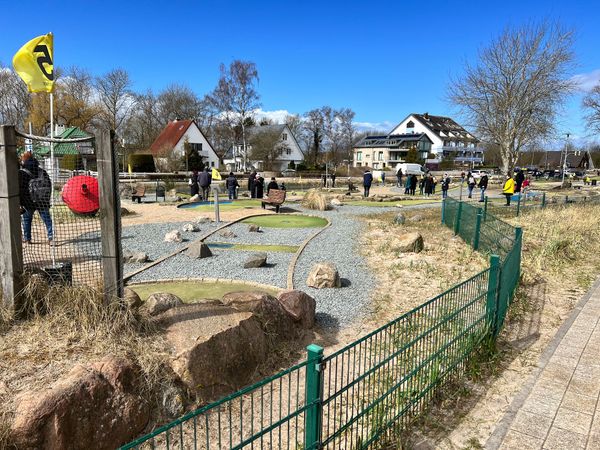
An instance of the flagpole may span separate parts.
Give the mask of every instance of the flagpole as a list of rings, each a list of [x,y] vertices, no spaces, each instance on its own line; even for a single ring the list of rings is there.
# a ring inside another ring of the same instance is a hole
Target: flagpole
[[[55,172],[54,147],[53,139],[54,137],[54,121],[53,117],[54,113],[54,101],[53,94],[54,93],[50,92],[50,136],[51,140],[50,145],[50,157],[51,165],[50,163],[51,173],[51,186],[52,186],[50,202],[50,212],[52,224],[53,232],[55,226],[54,207],[54,194]],[[55,240],[55,236],[53,235],[51,243],[51,252],[52,266],[56,266],[56,257]]]

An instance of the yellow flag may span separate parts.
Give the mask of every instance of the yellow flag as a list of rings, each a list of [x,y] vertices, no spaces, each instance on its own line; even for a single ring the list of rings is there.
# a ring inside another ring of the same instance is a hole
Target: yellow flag
[[[29,41],[17,52],[13,58],[13,65],[14,69],[27,85],[30,92],[53,92],[54,82],[53,57],[53,36],[50,32],[49,34],[37,37]]]
[[[222,178],[219,171],[215,168],[212,168],[212,172],[211,176],[212,180],[222,180]]]

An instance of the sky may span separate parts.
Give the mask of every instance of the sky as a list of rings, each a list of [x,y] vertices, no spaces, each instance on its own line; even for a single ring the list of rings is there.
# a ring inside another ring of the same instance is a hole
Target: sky
[[[581,86],[567,104],[558,124],[559,134],[570,133],[575,140],[597,139],[585,129],[581,107],[582,95],[600,80],[600,2],[596,0],[505,0],[501,2],[449,1],[393,1],[369,2],[314,0],[296,1],[166,1],[114,0],[73,2],[59,1],[0,0],[0,61],[7,66],[21,45],[37,35],[54,32],[54,64],[63,67],[78,65],[97,75],[119,66],[130,73],[136,90],[160,90],[172,82],[188,84],[200,97],[214,89],[219,75],[219,65],[237,59],[256,62],[260,78],[261,109],[275,120],[287,113],[301,113],[324,105],[352,108],[356,113],[355,121],[361,129],[389,130],[412,111],[460,118],[446,97],[449,79],[461,75],[464,62],[476,62],[478,50],[485,46],[507,26],[517,26],[547,18],[576,31],[575,50],[578,64],[572,74]]]

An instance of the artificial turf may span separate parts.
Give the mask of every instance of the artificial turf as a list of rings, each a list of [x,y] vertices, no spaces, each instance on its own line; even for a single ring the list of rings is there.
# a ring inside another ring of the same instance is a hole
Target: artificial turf
[[[276,214],[272,215],[255,217],[251,217],[243,220],[243,223],[254,224],[266,228],[318,228],[326,226],[328,222],[326,219],[318,217],[303,215]]]

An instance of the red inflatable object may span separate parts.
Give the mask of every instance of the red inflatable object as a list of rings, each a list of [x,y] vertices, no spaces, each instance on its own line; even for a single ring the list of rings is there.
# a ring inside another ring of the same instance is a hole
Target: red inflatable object
[[[64,185],[62,192],[62,199],[72,212],[76,214],[91,215],[95,214],[99,209],[99,192],[98,181],[95,177],[80,175],[72,178]]]

